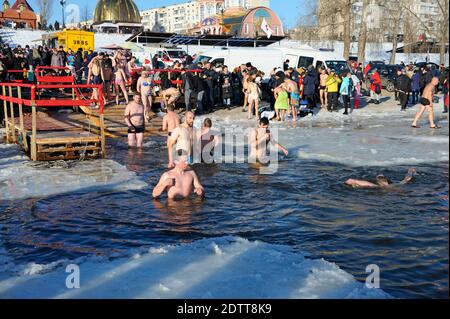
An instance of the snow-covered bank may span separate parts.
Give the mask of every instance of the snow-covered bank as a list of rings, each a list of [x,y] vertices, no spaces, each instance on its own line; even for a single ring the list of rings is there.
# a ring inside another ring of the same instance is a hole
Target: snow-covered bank
[[[392,98],[378,105],[371,105],[355,110],[348,116],[342,114],[343,110],[336,113],[331,113],[323,109],[316,112],[314,116],[310,115],[301,119],[296,123],[289,121],[283,123],[271,121],[271,131],[279,142],[290,150],[290,156],[296,156],[302,159],[314,160],[337,163],[350,166],[382,166],[413,165],[442,162],[449,162],[449,130],[447,117],[441,114],[442,105],[435,105],[436,118],[443,129],[439,130],[429,129],[426,123],[427,119],[425,115],[419,124],[424,126],[418,130],[410,127],[413,118],[418,109],[418,105],[404,112],[400,112],[396,101]],[[242,112],[240,107],[230,111],[222,110],[207,116],[212,119],[216,130],[235,129],[256,127],[256,120],[247,120],[247,114]],[[200,127],[203,117],[196,119],[196,126]]]
[[[5,37],[6,41],[23,47],[26,45],[33,45],[42,44],[38,40],[42,38],[42,34],[47,33],[40,30],[24,30],[22,29],[16,30],[5,28],[2,31],[11,36]],[[94,42],[95,50],[100,50],[101,47],[109,45],[116,44],[120,45],[122,43],[132,35],[130,34],[111,34],[95,33],[94,38]]]
[[[40,197],[66,193],[82,190],[93,189],[97,191],[101,190],[120,191],[132,189],[140,189],[147,187],[147,183],[142,180],[133,172],[128,171],[125,167],[114,161],[110,160],[79,161],[46,163],[32,162],[20,151],[18,146],[14,145],[10,145],[0,144],[0,200],[14,200],[35,197]]]
[[[54,264],[55,268],[31,265],[20,276],[2,279],[0,274],[0,298],[191,298],[211,299],[215,298],[391,298],[382,289],[370,289],[334,264],[321,259],[316,260],[308,259],[288,246],[273,245],[257,241],[252,242],[237,236],[201,240],[188,244],[153,248],[143,253],[137,253],[130,258],[110,261],[88,260],[78,265],[80,270],[80,289],[66,289],[66,279],[68,275],[65,265]]]

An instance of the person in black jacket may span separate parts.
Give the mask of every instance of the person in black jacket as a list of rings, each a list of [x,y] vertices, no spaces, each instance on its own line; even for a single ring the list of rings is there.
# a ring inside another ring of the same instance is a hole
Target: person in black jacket
[[[225,79],[224,77],[224,82],[222,85],[222,93],[223,103],[225,107],[227,107],[228,110],[230,110],[231,104],[231,100],[233,96],[233,91],[232,87],[230,83],[230,80],[227,76]]]
[[[192,95],[195,91],[194,78],[192,72],[182,72],[182,77],[183,81],[182,86],[182,91],[183,89],[185,99],[186,111],[190,111],[192,110],[192,106],[191,99]]]
[[[410,92],[411,86],[411,81],[407,75],[406,76],[406,72],[403,68],[403,70],[398,70],[397,73],[397,78],[395,84],[399,99],[401,107],[401,111],[405,111],[406,109],[407,104],[408,100],[408,93]]]
[[[205,91],[205,86],[203,81],[197,73],[193,73],[193,79],[194,91],[196,95],[197,101],[197,109],[196,113],[201,115],[204,111],[204,102],[203,104]]]

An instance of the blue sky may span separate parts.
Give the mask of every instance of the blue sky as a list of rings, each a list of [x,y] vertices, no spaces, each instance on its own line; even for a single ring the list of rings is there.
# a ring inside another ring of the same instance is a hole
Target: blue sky
[[[307,0],[271,0],[271,7],[285,23],[286,26],[290,28],[295,26],[304,6]],[[134,0],[140,10],[142,10],[178,3],[186,2],[186,0]],[[97,0],[66,0],[68,4],[79,4],[81,12],[85,10],[86,5],[88,6],[88,10],[92,13],[94,11]],[[53,17],[51,20],[52,24],[57,19],[60,23],[62,20],[62,15],[61,11],[60,0],[54,0]],[[28,0],[28,1],[35,11],[39,11],[36,4],[37,0]],[[14,2],[14,0],[10,0],[10,2]]]

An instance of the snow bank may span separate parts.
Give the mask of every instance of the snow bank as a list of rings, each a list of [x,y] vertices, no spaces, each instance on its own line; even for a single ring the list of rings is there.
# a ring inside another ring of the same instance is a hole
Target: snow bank
[[[426,163],[449,162],[449,139],[448,120],[442,117],[438,123],[443,127],[440,131],[428,129],[425,116],[419,124],[424,126],[420,129],[414,129],[409,126],[419,106],[417,106],[404,112],[399,111],[396,102],[392,100],[379,105],[372,105],[361,109],[355,110],[348,116],[343,115],[341,109],[337,114],[321,110],[315,115],[302,118],[296,123],[288,121],[284,123],[271,121],[270,128],[276,140],[289,149],[290,155],[303,159],[337,163],[354,167],[373,166],[415,165]],[[214,130],[219,130],[245,128],[256,127],[256,120],[246,120],[246,113],[242,113],[240,108],[229,111],[220,111],[208,116],[212,118]],[[195,124],[198,128],[203,117],[198,117]],[[237,140],[234,145],[241,146],[245,141]]]
[[[14,200],[35,197],[40,197],[91,189],[96,191],[103,190],[120,191],[134,189],[141,189],[148,186],[135,173],[127,170],[127,168],[112,160],[104,160],[60,162],[54,162],[46,163],[29,161],[27,157],[22,154],[16,145],[10,145],[0,144],[0,200]]]
[[[26,45],[38,45],[42,43],[34,40],[40,40],[45,32],[40,30],[22,30],[24,29],[15,30],[7,28],[3,28],[3,32],[11,36],[5,38],[6,42],[11,42],[16,45],[20,45],[23,47]],[[130,34],[109,34],[95,33],[94,38],[94,42],[95,50],[100,50],[101,47],[113,44],[121,44],[132,35]]]
[[[66,267],[53,263],[54,270],[49,272],[48,267],[32,265],[32,271],[25,272],[21,275],[2,280],[0,274],[0,297],[5,298],[177,298],[201,299],[222,298],[388,298],[392,297],[380,289],[370,289],[334,264],[321,259],[315,260],[305,258],[303,254],[294,251],[292,247],[269,244],[257,241],[250,241],[237,237],[223,237],[211,239],[205,239],[182,245],[153,248],[130,257],[118,259],[108,262],[96,260],[88,260],[79,264],[80,274],[80,289],[67,289],[65,285],[67,276]],[[46,273],[39,273],[42,268]]]

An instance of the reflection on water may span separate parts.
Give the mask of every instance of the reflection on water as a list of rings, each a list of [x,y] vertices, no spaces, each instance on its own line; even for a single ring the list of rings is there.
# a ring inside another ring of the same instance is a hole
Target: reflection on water
[[[372,167],[358,168],[337,164],[294,158],[280,160],[278,173],[274,175],[261,175],[246,164],[194,165],[206,191],[205,199],[195,197],[181,201],[153,200],[150,193],[164,170],[160,160],[166,158],[165,138],[156,138],[156,142],[140,151],[126,148],[125,141],[116,141],[108,148],[108,156],[140,175],[149,185],[148,189],[117,192],[99,191],[80,192],[42,198],[0,202],[0,240],[3,247],[16,264],[32,262],[47,264],[60,259],[93,255],[118,256],[128,254],[130,249],[193,241],[201,238],[231,235],[278,244],[291,245],[315,258],[322,258],[335,263],[361,281],[365,280],[367,264],[380,265],[382,289],[396,297],[448,297],[448,163],[418,166],[418,174],[413,183],[390,190],[355,190],[342,184],[349,177],[369,179],[381,173],[395,181],[402,180],[409,167],[401,166],[386,168]]]

